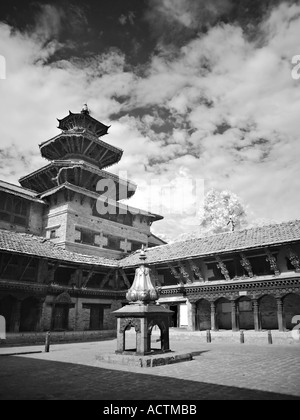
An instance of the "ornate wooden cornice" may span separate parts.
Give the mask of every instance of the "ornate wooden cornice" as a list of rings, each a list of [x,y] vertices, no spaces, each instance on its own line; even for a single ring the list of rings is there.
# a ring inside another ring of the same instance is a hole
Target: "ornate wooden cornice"
[[[248,292],[248,294],[254,298],[258,298],[266,294],[271,294],[275,296],[281,297],[289,293],[296,293],[300,294],[300,278],[288,278],[284,279],[280,279],[256,281],[242,281],[238,283],[232,283],[209,285],[200,285],[194,286],[187,285],[183,287],[166,288],[161,290],[161,297],[176,296],[184,294],[191,302],[195,302],[203,298],[210,300],[215,300],[221,297],[230,297],[231,300],[240,297],[240,292]]]
[[[39,294],[44,296],[49,295],[54,295],[59,294],[65,291],[69,293],[71,296],[76,297],[92,296],[95,297],[107,297],[117,299],[125,299],[125,291],[105,290],[92,289],[76,288],[61,286],[54,284],[49,285],[38,283],[19,282],[11,281],[0,281],[0,291],[7,291],[11,292],[16,291],[16,292],[21,291],[27,294]]]

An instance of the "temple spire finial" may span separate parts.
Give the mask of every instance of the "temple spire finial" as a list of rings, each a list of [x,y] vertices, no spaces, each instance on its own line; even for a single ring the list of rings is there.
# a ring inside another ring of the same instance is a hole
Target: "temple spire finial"
[[[87,104],[84,104],[82,109],[81,112],[83,114],[90,115],[90,111]]]

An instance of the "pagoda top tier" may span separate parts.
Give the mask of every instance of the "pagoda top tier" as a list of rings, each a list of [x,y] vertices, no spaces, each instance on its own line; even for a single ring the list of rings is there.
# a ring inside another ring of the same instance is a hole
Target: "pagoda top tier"
[[[122,150],[107,143],[98,138],[106,134],[109,127],[91,117],[86,106],[80,113],[73,114],[71,111],[68,116],[59,121],[59,127],[62,131],[59,135],[41,144],[40,147],[41,155],[45,158],[51,161],[56,160],[65,160],[73,159],[85,161],[96,166],[100,169],[110,166],[116,163],[121,159],[123,152]]]
[[[73,113],[69,110],[69,115],[62,119],[57,119],[59,123],[58,128],[64,131],[76,130],[80,129],[84,129],[92,133],[98,137],[108,134],[108,130],[110,126],[107,126],[102,123],[91,117],[87,106],[85,106],[80,113]]]

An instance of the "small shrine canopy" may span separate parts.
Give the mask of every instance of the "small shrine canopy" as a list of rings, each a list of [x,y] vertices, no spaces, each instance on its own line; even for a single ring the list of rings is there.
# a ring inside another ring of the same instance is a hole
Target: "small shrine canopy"
[[[139,254],[139,266],[135,272],[135,277],[133,283],[126,296],[129,304],[114,312],[114,314],[117,318],[118,322],[117,331],[117,354],[127,354],[125,339],[126,330],[130,329],[134,326],[136,333],[136,348],[128,351],[136,355],[146,355],[155,352],[151,347],[151,335],[153,327],[157,325],[160,329],[161,335],[160,339],[161,343],[161,347],[160,352],[170,352],[169,337],[169,329],[170,319],[173,314],[173,312],[158,304],[159,294],[152,282],[151,277],[151,271],[146,263],[147,257],[143,247]]]

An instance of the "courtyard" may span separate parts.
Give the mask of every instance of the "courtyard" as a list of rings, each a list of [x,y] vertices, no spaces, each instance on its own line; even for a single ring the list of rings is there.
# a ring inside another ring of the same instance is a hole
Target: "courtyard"
[[[116,339],[97,342],[69,344],[60,344],[51,346],[50,353],[44,353],[44,346],[4,348],[0,349],[0,400],[116,400],[200,401],[205,400],[279,400],[300,399],[300,366],[299,362],[300,348],[299,344],[285,345],[263,345],[216,343],[200,343],[192,338],[188,340],[173,340],[171,347],[176,352],[188,351],[197,352],[192,361],[151,368],[142,368],[126,365],[120,365],[101,362],[96,359],[97,355],[114,352],[116,348]]]

